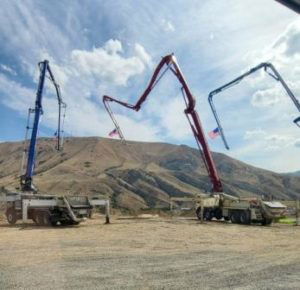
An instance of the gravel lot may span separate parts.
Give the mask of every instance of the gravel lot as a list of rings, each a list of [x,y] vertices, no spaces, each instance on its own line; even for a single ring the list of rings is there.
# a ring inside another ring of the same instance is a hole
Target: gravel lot
[[[113,217],[110,225],[103,225],[103,219],[96,218],[74,227],[41,228],[32,224],[8,226],[5,221],[0,222],[0,289],[300,289],[300,227],[285,225],[274,225],[270,227],[234,225],[221,222],[213,222],[202,224],[192,218],[163,218],[157,217],[147,218]]]

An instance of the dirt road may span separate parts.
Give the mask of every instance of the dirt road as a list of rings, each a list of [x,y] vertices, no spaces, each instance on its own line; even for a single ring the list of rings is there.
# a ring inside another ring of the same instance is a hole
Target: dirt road
[[[270,227],[233,225],[216,222],[201,224],[195,219],[171,218],[154,218],[146,219],[120,218],[114,217],[111,225],[103,225],[103,219],[94,219],[75,227],[63,228],[43,228],[32,225],[10,227],[4,221],[0,223],[0,289],[300,289],[300,228],[286,225],[274,225]]]

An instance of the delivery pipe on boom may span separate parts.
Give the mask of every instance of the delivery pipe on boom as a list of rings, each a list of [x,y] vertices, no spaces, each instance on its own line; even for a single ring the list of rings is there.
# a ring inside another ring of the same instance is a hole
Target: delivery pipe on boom
[[[217,113],[215,106],[213,102],[213,96],[231,87],[240,83],[243,79],[261,69],[265,69],[263,70],[274,79],[279,82],[280,82],[282,86],[300,113],[300,103],[279,73],[271,63],[261,63],[240,76],[220,87],[210,92],[208,98],[209,103],[215,119],[217,123],[219,130],[221,136],[225,146],[229,151],[229,146],[225,136],[224,131],[222,127],[221,122]],[[295,124],[300,127],[300,116],[294,120]]]
[[[124,138],[119,126],[109,106],[109,102],[115,102],[125,107],[136,111],[140,110],[142,105],[146,100],[148,96],[167,71],[169,70],[176,76],[182,87],[181,89],[186,106],[185,113],[195,138],[208,173],[212,186],[212,192],[219,193],[223,192],[223,187],[219,176],[206,139],[205,134],[198,115],[195,109],[195,105],[196,103],[195,98],[192,94],[180,69],[175,57],[172,53],[171,55],[164,56],[156,68],[148,85],[143,93],[134,105],[121,101],[106,95],[103,98],[104,105],[113,121],[121,139]]]
[[[300,0],[274,0],[284,5],[290,9],[291,9],[297,13],[299,13],[300,15]]]
[[[45,61],[39,63],[40,73],[37,92],[36,97],[35,108],[29,112],[34,113],[34,117],[33,124],[27,157],[27,161],[26,165],[25,174],[21,175],[20,179],[21,191],[30,191],[37,192],[33,182],[32,178],[34,174],[35,161],[36,153],[36,145],[37,139],[40,120],[43,110],[42,101],[45,82],[46,75],[48,71],[49,78],[55,87],[57,96],[59,109],[58,126],[56,134],[57,138],[56,149],[61,151],[62,145],[62,134],[61,136],[62,128],[61,120],[62,116],[62,110],[66,108],[66,104],[62,100],[60,93],[60,89],[54,78],[53,74],[50,68],[48,60],[43,60]],[[27,124],[27,128],[29,128],[29,124]]]

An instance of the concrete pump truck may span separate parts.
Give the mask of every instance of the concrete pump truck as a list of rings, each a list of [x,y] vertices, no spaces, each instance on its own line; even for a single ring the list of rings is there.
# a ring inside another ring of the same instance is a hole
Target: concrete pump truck
[[[180,69],[175,56],[172,54],[164,57],[157,66],[149,83],[145,90],[138,100],[134,105],[116,99],[106,95],[103,96],[104,105],[114,124],[119,136],[123,140],[124,136],[114,116],[109,103],[114,102],[127,108],[132,110],[139,111],[142,105],[146,100],[148,96],[166,72],[169,70],[175,75],[181,86],[181,91],[186,107],[184,111],[194,136],[207,171],[212,187],[210,194],[200,194],[195,198],[196,202],[196,214],[199,219],[204,217],[207,221],[213,218],[230,220],[234,223],[239,223],[248,224],[252,222],[259,222],[265,225],[271,223],[273,218],[281,215],[285,209],[285,206],[278,202],[267,202],[260,199],[254,198],[243,199],[233,196],[224,193],[222,183],[215,164],[202,126],[198,114],[195,109],[196,101],[188,86],[184,76]]]
[[[32,183],[35,169],[36,157],[36,149],[37,139],[41,115],[43,114],[43,108],[42,103],[45,81],[46,77],[50,79],[55,88],[58,104],[58,125],[56,133],[56,150],[61,151],[63,144],[63,125],[66,106],[61,97],[60,88],[56,81],[52,72],[48,61],[45,60],[39,63],[40,74],[35,104],[35,109],[29,109],[25,140],[27,139],[28,131],[32,130],[28,150],[25,146],[21,168],[21,172],[25,162],[26,165],[25,173],[21,174],[20,181],[21,192],[15,192],[7,193],[6,196],[0,197],[0,201],[6,202],[6,216],[8,223],[14,225],[20,218],[25,222],[32,219],[37,225],[46,226],[50,225],[54,226],[58,224],[63,225],[74,225],[78,224],[86,218],[90,216],[93,207],[103,205],[106,207],[106,222],[109,223],[109,201],[98,198],[90,199],[86,196],[67,196],[47,195],[38,193],[36,186]],[[30,115],[34,113],[33,124],[31,128],[30,124]]]

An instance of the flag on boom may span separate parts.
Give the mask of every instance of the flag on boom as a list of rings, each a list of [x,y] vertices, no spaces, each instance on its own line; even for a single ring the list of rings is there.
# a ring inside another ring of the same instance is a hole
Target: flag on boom
[[[218,127],[216,128],[208,133],[208,134],[211,139],[214,139],[220,135],[220,131]]]
[[[110,137],[119,136],[118,130],[115,128],[115,129],[111,131],[108,135]]]

